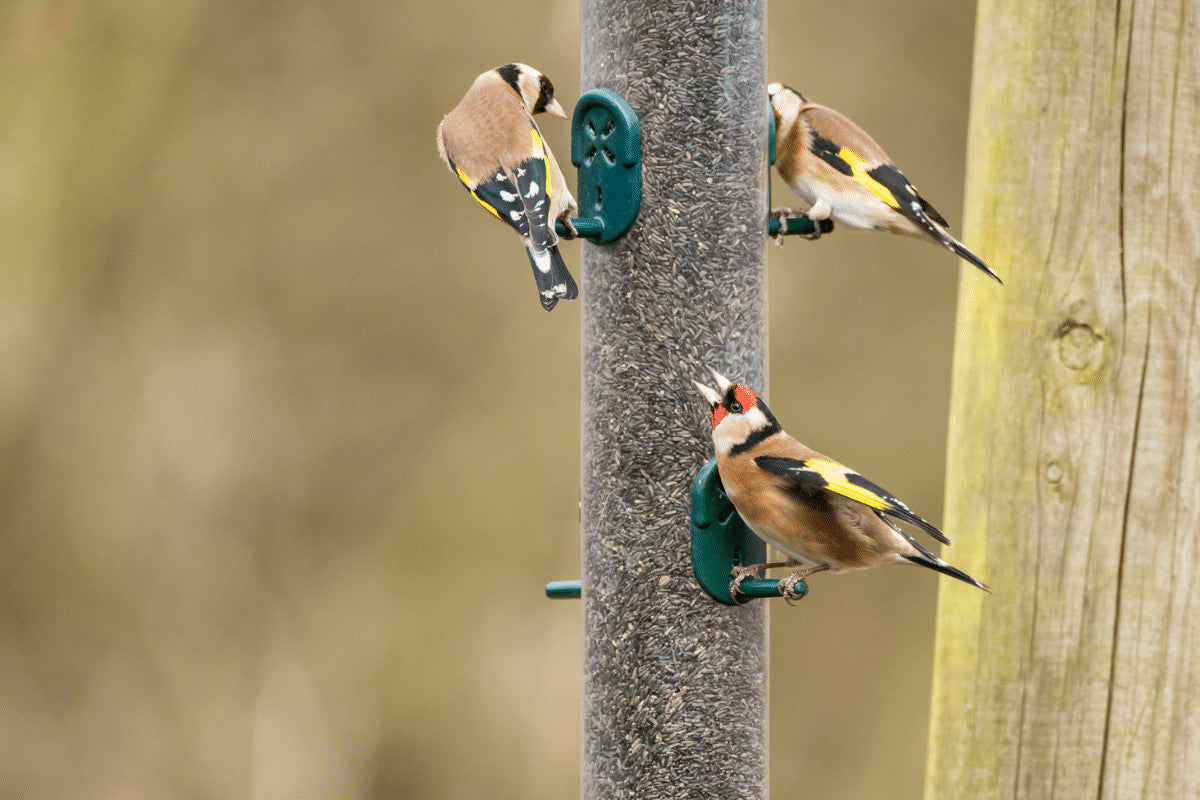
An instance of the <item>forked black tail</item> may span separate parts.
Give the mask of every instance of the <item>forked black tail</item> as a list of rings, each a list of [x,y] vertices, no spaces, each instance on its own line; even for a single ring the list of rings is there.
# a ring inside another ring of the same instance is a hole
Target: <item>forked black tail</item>
[[[558,246],[554,245],[539,253],[527,243],[526,248],[532,266],[541,304],[545,310],[550,311],[555,307],[559,299],[575,299],[578,295],[578,288],[559,252]]]
[[[914,563],[927,567],[943,574],[948,575],[969,584],[990,592],[990,588],[962,571],[940,560],[927,557],[923,555],[904,557]]]

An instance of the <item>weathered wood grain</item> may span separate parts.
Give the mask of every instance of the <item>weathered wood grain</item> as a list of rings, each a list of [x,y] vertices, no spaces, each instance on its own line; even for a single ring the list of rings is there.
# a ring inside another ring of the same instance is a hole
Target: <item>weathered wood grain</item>
[[[966,236],[1007,281],[1003,288],[966,276],[960,297],[948,461],[946,528],[955,532],[958,564],[996,588],[990,597],[947,582],[941,585],[927,789],[929,798],[1200,798],[1200,633],[1200,590],[1193,583],[1200,524],[1200,2],[983,1],[979,5],[968,168]]]

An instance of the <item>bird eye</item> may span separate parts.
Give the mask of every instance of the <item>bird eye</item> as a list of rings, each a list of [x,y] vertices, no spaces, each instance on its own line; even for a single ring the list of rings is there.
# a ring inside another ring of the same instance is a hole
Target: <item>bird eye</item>
[[[740,402],[736,401],[730,404],[729,409],[731,413],[738,414],[742,413],[743,407]]]

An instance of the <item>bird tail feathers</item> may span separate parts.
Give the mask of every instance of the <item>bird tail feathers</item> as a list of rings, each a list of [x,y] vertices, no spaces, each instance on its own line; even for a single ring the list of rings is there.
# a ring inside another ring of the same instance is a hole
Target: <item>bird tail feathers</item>
[[[991,591],[988,586],[978,581],[964,572],[935,557],[927,556],[923,555],[907,555],[903,557],[908,560],[919,565],[924,566],[989,592]]]
[[[527,240],[526,248],[532,267],[542,307],[548,311],[553,310],[559,299],[575,299],[578,295],[578,288],[559,252],[558,246],[554,245],[539,252]]]
[[[951,251],[985,273],[998,283],[1003,283],[997,273],[990,268],[987,264],[964,245],[948,233],[924,214],[919,214],[917,221],[931,236]]]
[[[990,268],[987,264],[970,250],[954,238],[943,232],[943,237],[939,237],[944,245],[954,253],[978,268],[993,279],[998,283],[1003,284],[1003,282],[997,273]]]

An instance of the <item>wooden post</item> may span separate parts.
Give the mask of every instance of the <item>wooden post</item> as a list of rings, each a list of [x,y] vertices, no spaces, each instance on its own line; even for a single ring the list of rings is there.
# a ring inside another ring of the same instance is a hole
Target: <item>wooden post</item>
[[[1007,281],[1002,288],[966,276],[960,300],[948,464],[946,520],[960,565],[995,587],[990,597],[947,582],[941,583],[926,798],[1200,798],[1200,587],[1196,575],[1200,522],[1200,2],[1083,3],[1078,0],[981,1],[979,5],[968,166],[966,236]]]
[[[766,379],[766,313],[765,250],[768,108],[766,90],[765,0],[699,0],[678,4],[623,0],[584,0],[582,8],[582,89],[605,87],[625,97],[640,117],[643,134],[644,194],[640,217],[626,237],[608,246],[583,245],[583,460],[582,469],[583,605],[585,637],[582,797],[588,800],[707,797],[756,799],[766,797],[766,603],[726,608],[704,595],[692,575],[689,553],[689,492],[691,479],[713,452],[705,405],[690,381],[707,377],[707,364],[756,386]]]

